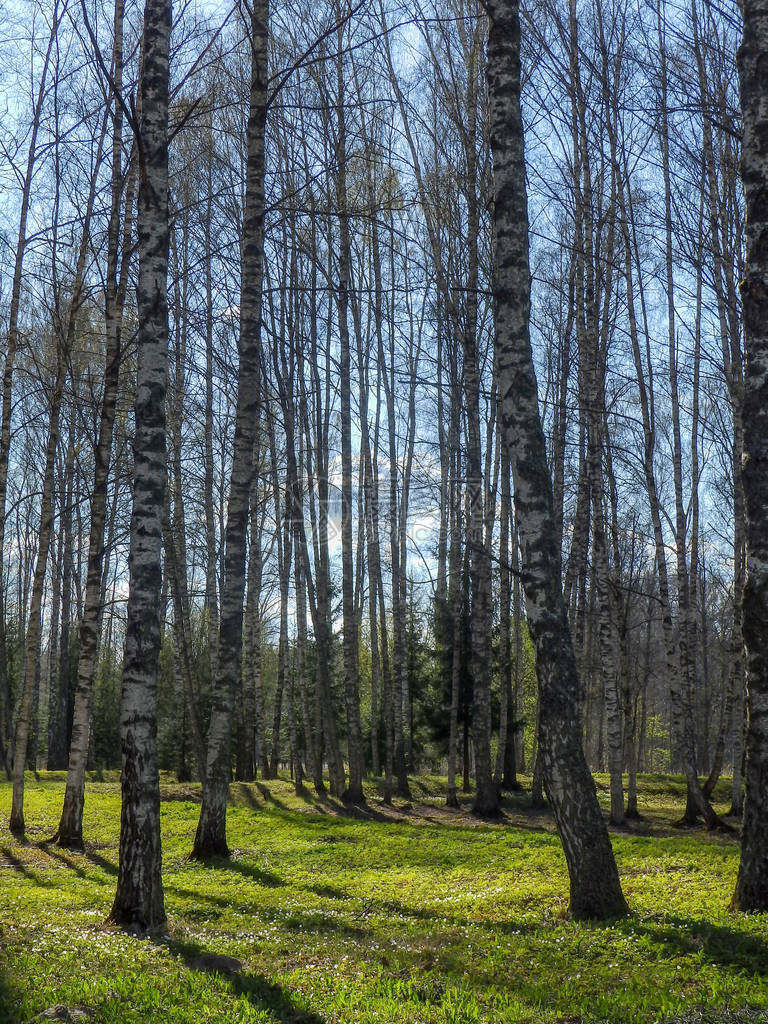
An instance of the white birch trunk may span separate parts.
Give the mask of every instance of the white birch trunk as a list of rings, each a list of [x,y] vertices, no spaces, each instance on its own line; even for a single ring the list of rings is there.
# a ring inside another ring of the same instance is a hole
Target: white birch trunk
[[[168,339],[167,277],[169,238],[168,188],[169,49],[172,17],[170,0],[147,0],[144,14],[143,59],[139,87],[138,141],[140,174],[137,224],[139,257],[137,303],[139,326],[135,401],[134,476],[129,558],[129,588],[121,706],[122,806],[117,889],[110,916],[113,922],[142,934],[158,934],[166,929],[161,867],[160,802],[157,745],[157,679],[161,637],[160,602],[162,586],[162,527],[166,482],[166,402]]]
[[[489,15],[488,71],[495,195],[494,221],[496,262],[494,283],[497,373],[503,439],[508,449],[514,474],[516,515],[520,534],[522,572],[529,626],[536,652],[540,699],[540,739],[545,783],[565,852],[571,883],[571,913],[578,918],[606,918],[627,912],[608,835],[582,748],[578,704],[579,683],[562,591],[559,550],[552,495],[529,333],[530,295],[527,204],[520,92],[520,24],[517,0],[491,0],[486,4]]]

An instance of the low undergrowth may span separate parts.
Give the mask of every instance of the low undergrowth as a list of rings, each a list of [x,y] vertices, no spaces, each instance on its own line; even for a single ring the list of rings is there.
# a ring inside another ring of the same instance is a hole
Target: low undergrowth
[[[372,784],[368,810],[349,817],[334,802],[296,794],[288,780],[233,786],[229,822],[230,860],[203,865],[187,860],[199,810],[199,787],[163,780],[164,881],[170,936],[161,943],[137,940],[104,924],[116,886],[120,786],[113,775],[88,785],[85,825],[87,852],[76,855],[45,843],[56,827],[63,794],[63,777],[42,775],[27,780],[25,841],[18,841],[6,830],[11,787],[0,784],[0,1022],[21,1024],[53,1004],[87,1007],[98,1024],[253,1024],[374,1024],[444,1024],[548,1022],[768,1021],[768,919],[728,913],[739,857],[735,836],[669,829],[682,803],[681,783],[667,776],[642,779],[641,807],[646,819],[639,831],[612,836],[632,917],[607,925],[575,923],[567,918],[567,879],[562,851],[546,814],[530,815],[524,796],[509,800],[499,824],[477,823],[466,812],[442,809],[443,779],[415,779],[413,801],[386,811]],[[244,964],[235,978],[201,972],[190,965],[203,952],[235,956]],[[723,784],[718,809],[724,814],[728,787]]]

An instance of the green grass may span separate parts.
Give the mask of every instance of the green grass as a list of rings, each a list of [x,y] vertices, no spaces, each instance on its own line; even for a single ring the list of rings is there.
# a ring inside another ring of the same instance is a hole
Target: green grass
[[[163,782],[164,880],[170,939],[161,945],[129,937],[105,924],[115,887],[120,791],[115,776],[89,783],[85,818],[86,854],[72,854],[43,844],[56,827],[64,791],[60,775],[28,779],[26,799],[27,837],[21,844],[6,831],[11,787],[0,785],[0,1023],[17,1024],[56,1003],[88,1006],[102,1024],[235,1024],[251,1022],[446,1024],[542,1022],[700,1020],[768,1020],[768,919],[727,913],[738,864],[738,843],[731,837],[676,833],[668,827],[683,806],[679,781],[669,776],[645,777],[640,799],[652,834],[612,837],[633,918],[609,925],[576,924],[567,919],[567,877],[560,845],[546,816],[529,817],[522,800],[510,805],[505,825],[482,825],[440,809],[441,779],[417,779],[413,806],[403,806],[396,820],[384,820],[373,790],[370,821],[344,817],[331,802],[295,796],[288,781],[233,786],[229,822],[232,860],[205,866],[187,861],[199,811],[197,787]],[[194,971],[188,964],[202,951],[233,955],[243,961],[244,973],[233,979]]]

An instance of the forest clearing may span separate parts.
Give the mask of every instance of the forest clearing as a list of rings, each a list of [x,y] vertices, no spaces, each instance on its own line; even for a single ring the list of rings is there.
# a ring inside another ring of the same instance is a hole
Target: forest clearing
[[[614,831],[612,839],[632,917],[606,924],[576,923],[567,916],[567,872],[551,816],[528,811],[528,795],[522,792],[505,801],[503,821],[486,825],[471,816],[469,795],[459,812],[445,808],[445,778],[413,777],[413,801],[386,808],[372,782],[367,788],[368,808],[350,811],[337,801],[296,794],[289,779],[233,785],[228,816],[232,857],[202,865],[187,859],[199,809],[199,786],[161,780],[165,894],[169,938],[139,942],[107,923],[117,869],[119,779],[88,783],[86,821],[89,837],[84,854],[63,851],[45,842],[55,827],[63,779],[50,772],[28,782],[28,837],[24,843],[0,835],[0,932],[5,950],[0,1000],[6,1024],[17,1024],[56,1004],[90,1009],[95,1024],[374,1024],[578,1024],[582,1022],[759,1022],[768,1016],[768,920],[727,912],[739,858],[736,836],[670,828],[685,802],[679,777],[641,776],[638,834]],[[243,968],[233,976],[207,973],[192,966],[203,953],[235,957]],[[714,802],[723,814],[730,794],[721,783]],[[607,778],[597,776],[601,802],[607,807]],[[10,789],[1,786],[0,807],[7,813]]]
[[[12,0],[0,6],[0,1024],[53,1020],[122,1024],[390,1024],[753,1024],[768,1014],[768,0]]]

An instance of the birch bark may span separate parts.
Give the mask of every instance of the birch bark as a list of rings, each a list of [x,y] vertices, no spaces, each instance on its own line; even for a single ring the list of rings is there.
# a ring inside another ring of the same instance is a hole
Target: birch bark
[[[132,217],[135,175],[129,174],[124,207],[122,242],[123,263],[120,267],[120,215],[124,176],[122,165],[123,153],[123,113],[121,104],[115,102],[112,115],[112,158],[104,310],[106,343],[103,387],[98,436],[94,452],[94,469],[84,604],[79,630],[79,649],[66,786],[62,812],[55,840],[62,847],[81,848],[86,768],[90,739],[94,680],[103,614],[103,583],[106,565],[105,527],[107,516],[107,495],[120,373],[122,317],[128,279],[128,253],[133,221]],[[113,81],[117,89],[122,89],[123,0],[116,0],[114,12]]]
[[[253,457],[255,431],[260,411],[260,364],[264,230],[265,129],[267,106],[267,76],[268,0],[255,0],[251,9],[251,75],[247,137],[247,159],[241,266],[239,360],[234,443],[225,535],[225,572],[221,598],[217,670],[212,689],[212,704],[203,799],[192,855],[198,858],[229,854],[226,838],[226,807],[231,770],[234,706],[241,673],[247,530],[254,462]]]
[[[138,142],[140,174],[137,227],[139,260],[137,298],[139,328],[136,391],[135,400],[134,477],[129,556],[129,588],[121,706],[122,802],[117,889],[110,916],[114,922],[143,934],[161,933],[166,926],[161,871],[160,802],[156,718],[158,664],[161,636],[160,605],[162,582],[162,526],[166,481],[166,404],[168,333],[167,278],[169,242],[168,172],[169,55],[172,16],[170,0],[147,0],[144,14],[143,57],[139,88]]]
[[[562,590],[559,551],[550,478],[538,405],[538,394],[529,335],[530,281],[523,131],[520,103],[520,20],[517,0],[489,0],[486,5],[489,16],[488,68],[495,195],[494,219],[496,264],[494,285],[497,371],[502,429],[514,473],[516,515],[520,534],[523,580],[529,625],[536,653],[540,700],[540,738],[545,782],[566,856],[570,878],[570,908],[574,918],[606,918],[627,912],[607,831],[583,753],[578,708],[579,683]]]
[[[49,426],[43,471],[38,544],[25,638],[23,684],[14,737],[13,778],[13,793],[9,827],[12,831],[24,832],[24,774],[28,750],[35,683],[39,669],[44,587],[54,515],[55,458],[60,436],[60,415],[64,386],[76,335],[78,320],[84,296],[85,276],[96,187],[108,120],[105,116],[98,146],[85,212],[77,261],[67,315],[59,325],[53,386],[50,401]]]
[[[768,699],[768,0],[743,0],[744,27],[738,61],[743,127],[742,175],[746,199],[746,256],[744,277],[740,287],[743,306],[745,358],[743,421],[744,459],[742,475],[747,519],[747,570],[743,606],[743,627],[746,655],[748,729],[746,743],[745,797],[740,866],[732,905],[743,911],[760,912],[768,911]]]
[[[347,195],[347,138],[343,54],[343,24],[340,7],[336,7],[339,20],[337,74],[336,204],[339,223],[339,247],[337,297],[340,347],[341,461],[342,476],[341,497],[342,597],[344,685],[347,726],[349,781],[343,797],[347,803],[360,804],[365,802],[362,785],[364,758],[360,713],[358,639],[358,620],[355,612],[353,550],[351,379],[350,341],[348,319],[351,244]]]
[[[3,720],[0,724],[10,739],[12,732],[12,704],[7,667],[6,639],[4,559],[8,473],[11,438],[11,419],[13,399],[13,379],[19,336],[19,317],[24,259],[27,246],[27,225],[34,173],[38,155],[37,143],[47,86],[51,58],[62,14],[61,6],[56,2],[53,9],[50,32],[35,100],[22,192],[12,281],[2,388],[2,414],[0,418],[0,700],[2,704]],[[8,752],[3,742],[3,758],[7,775],[11,777],[11,762],[13,758],[13,745]]]

